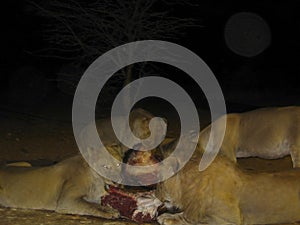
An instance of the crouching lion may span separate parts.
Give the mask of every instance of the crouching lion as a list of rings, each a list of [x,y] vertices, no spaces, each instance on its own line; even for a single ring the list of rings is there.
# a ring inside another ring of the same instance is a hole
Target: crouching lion
[[[167,225],[201,224],[218,225],[233,224],[231,225],[262,224],[289,223],[300,221],[300,170],[294,169],[289,171],[272,173],[262,173],[246,172],[241,170],[231,161],[225,156],[219,155],[206,170],[200,172],[198,168],[200,157],[193,157],[180,172],[158,185],[156,192],[157,197],[169,207],[174,207],[182,211],[176,214],[166,213],[159,216],[158,220],[160,224]]]
[[[113,183],[101,176],[88,165],[81,155],[77,155],[51,166],[41,167],[28,167],[28,165],[7,166],[0,169],[0,205],[7,207],[53,210],[60,213],[85,215],[89,215],[106,218],[115,218],[119,216],[118,212],[110,208],[101,206],[101,197],[106,194],[105,185]],[[115,137],[108,128],[109,121],[103,120],[97,123],[99,132],[107,151],[119,161],[118,165],[113,165],[111,169],[121,170],[122,157],[127,150]],[[145,138],[150,133],[149,128],[149,122],[153,116],[149,113],[141,109],[131,111],[130,124],[135,135],[141,138]],[[83,131],[87,133],[88,129]]]
[[[293,162],[293,167],[300,167],[300,107],[290,106],[292,107],[264,108],[239,114],[235,113],[226,115],[213,122],[213,123],[217,125],[225,119],[227,123],[226,130],[223,142],[221,146],[221,153],[228,156],[232,161],[236,162],[236,157],[258,157],[268,159],[274,159],[283,157],[290,154]],[[201,151],[203,151],[207,144],[211,129],[211,125],[200,132],[199,139],[199,143],[201,146]],[[213,135],[218,136],[218,131]]]

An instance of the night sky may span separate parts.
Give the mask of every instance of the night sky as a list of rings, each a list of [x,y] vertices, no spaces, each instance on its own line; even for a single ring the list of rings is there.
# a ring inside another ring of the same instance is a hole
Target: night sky
[[[235,92],[242,98],[241,90],[247,90],[247,92],[272,93],[288,96],[289,101],[285,103],[281,101],[277,104],[299,104],[289,96],[300,96],[298,88],[299,79],[299,56],[300,44],[299,40],[300,16],[296,1],[273,1],[269,0],[257,1],[217,1],[207,1],[199,1],[198,6],[183,5],[172,7],[171,15],[183,17],[189,17],[197,20],[197,26],[184,29],[184,34],[174,41],[188,48],[198,54],[209,66],[216,76],[224,92],[229,93]],[[65,64],[69,63],[68,61],[39,56],[34,53],[48,45],[42,35],[45,24],[50,23],[46,19],[42,19],[36,15],[31,5],[24,1],[13,1],[7,8],[7,14],[2,43],[1,78],[2,92],[9,92],[8,88],[15,88],[8,85],[19,70],[25,67],[35,68],[51,82],[57,78],[57,71]],[[248,58],[235,53],[226,45],[224,34],[226,23],[231,16],[240,12],[247,12],[254,13],[264,19],[270,30],[271,43],[262,53]],[[178,82],[187,80],[180,74],[174,79]],[[262,105],[268,105],[267,99]],[[21,81],[26,83],[26,77]],[[270,104],[276,104],[276,100]]]

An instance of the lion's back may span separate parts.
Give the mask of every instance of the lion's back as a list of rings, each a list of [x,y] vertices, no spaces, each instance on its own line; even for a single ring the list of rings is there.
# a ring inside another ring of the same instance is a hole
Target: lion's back
[[[64,185],[71,178],[71,174],[75,174],[73,170],[79,170],[83,163],[79,157],[76,156],[51,166],[43,167],[15,167],[13,166],[4,168],[0,170],[0,205],[7,207],[9,207],[39,209],[45,209],[54,210],[56,207]]]
[[[300,107],[291,106],[290,107],[264,108],[240,114],[240,120],[239,129],[237,130],[239,137],[236,152],[237,157],[245,157],[254,156],[273,159],[274,158],[279,158],[288,155],[291,147],[300,136]]]

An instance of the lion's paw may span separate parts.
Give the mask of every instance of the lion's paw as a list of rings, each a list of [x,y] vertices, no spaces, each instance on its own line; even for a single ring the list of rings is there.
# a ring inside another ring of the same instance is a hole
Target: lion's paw
[[[157,222],[158,220],[159,224],[164,225],[187,225],[190,223],[186,223],[183,219],[182,221],[182,217],[181,213],[177,214],[173,214],[165,213],[161,215],[157,218]]]
[[[109,212],[111,217],[111,219],[115,219],[120,218],[120,215],[119,211],[115,210],[111,209],[113,210],[109,210],[111,211]]]
[[[119,211],[115,210],[116,209],[108,208],[110,209],[106,209],[99,211],[100,215],[99,216],[104,218],[107,219],[116,219],[120,218],[120,214]]]

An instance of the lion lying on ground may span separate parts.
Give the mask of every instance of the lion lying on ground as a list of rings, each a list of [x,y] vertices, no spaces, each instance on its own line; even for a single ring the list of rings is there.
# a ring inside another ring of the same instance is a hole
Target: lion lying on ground
[[[99,206],[101,196],[105,195],[105,180],[89,167],[82,157],[78,155],[63,161],[52,166],[36,168],[32,167],[21,167],[10,166],[4,169],[0,170],[0,205],[7,207],[53,210],[60,213],[72,214],[89,215],[107,218],[116,218],[119,216],[117,212],[111,209]]]
[[[86,162],[80,155],[69,158],[52,166],[40,167],[17,166],[8,166],[0,170],[0,205],[7,207],[53,210],[60,213],[89,215],[106,218],[115,218],[119,216],[118,212],[109,208],[100,206],[101,196],[106,195],[105,186],[107,183],[111,184],[111,182],[96,173]],[[149,133],[149,121],[153,116],[149,113],[141,109],[133,110],[130,121],[134,135],[144,139]],[[109,153],[122,162],[122,158],[126,150],[110,132],[106,130],[108,122],[103,120],[98,128],[102,129],[99,133]],[[121,169],[120,165],[116,165],[112,168]]]
[[[166,213],[159,216],[158,220],[160,224],[167,225],[201,224],[218,225],[232,224],[236,225],[253,224],[266,224],[287,223],[300,221],[300,170],[296,169],[284,172],[268,173],[263,173],[245,172],[241,170],[232,162],[226,157],[219,155],[205,171],[198,171],[200,159],[199,155],[193,157],[178,174],[163,182],[158,185],[156,193],[157,197],[162,201],[170,208],[178,208],[182,213],[174,214]]]
[[[281,107],[277,108],[265,108],[238,114],[237,113],[225,115],[212,123],[217,124],[226,118],[227,122],[225,136],[221,148],[221,153],[227,156],[236,163],[236,157],[258,157],[268,159],[274,159],[283,157],[290,154],[293,162],[293,167],[300,167],[300,107]],[[205,148],[211,131],[211,124],[200,133],[199,141],[202,153]],[[215,133],[215,137],[220,134]]]

